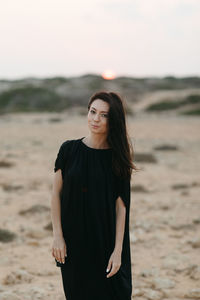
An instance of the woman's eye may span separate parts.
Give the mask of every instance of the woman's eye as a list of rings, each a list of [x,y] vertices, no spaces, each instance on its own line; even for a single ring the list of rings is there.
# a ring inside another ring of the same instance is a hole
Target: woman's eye
[[[100,115],[107,118],[108,116],[108,114],[102,114]],[[93,110],[89,111],[93,114],[97,113]]]
[[[108,114],[101,114],[101,116],[106,117],[108,117]]]

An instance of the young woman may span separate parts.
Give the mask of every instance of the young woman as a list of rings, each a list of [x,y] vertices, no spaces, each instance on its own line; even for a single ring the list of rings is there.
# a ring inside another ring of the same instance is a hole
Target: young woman
[[[133,149],[127,133],[124,104],[120,96],[113,92],[102,91],[92,95],[88,104],[88,124],[89,132],[88,136],[77,139],[66,140],[61,145],[56,158],[54,170],[55,174],[53,184],[53,191],[51,203],[51,213],[53,228],[53,237],[52,254],[56,261],[56,265],[60,266],[64,292],[67,300],[131,300],[132,288],[131,255],[129,233],[130,184],[132,169],[137,169],[133,163]]]

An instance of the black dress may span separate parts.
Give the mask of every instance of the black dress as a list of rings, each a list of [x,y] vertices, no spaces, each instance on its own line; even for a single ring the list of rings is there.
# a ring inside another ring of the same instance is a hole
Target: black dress
[[[63,233],[67,248],[67,256],[65,262],[61,267],[62,280],[65,295],[68,300],[131,300],[132,288],[131,258],[129,232],[130,189],[130,180],[119,179],[111,170],[112,149],[97,149],[89,147],[82,141],[83,137],[79,139],[67,140],[61,145],[55,161],[54,173],[61,168],[63,183],[63,187],[61,193],[61,222]],[[114,249],[115,244],[116,222],[116,200],[120,195],[126,206],[126,214],[124,238],[123,243],[120,270],[108,279],[106,270],[110,256]]]

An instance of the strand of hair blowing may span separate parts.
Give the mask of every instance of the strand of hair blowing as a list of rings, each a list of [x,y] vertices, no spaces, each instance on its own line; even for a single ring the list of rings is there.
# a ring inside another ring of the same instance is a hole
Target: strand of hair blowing
[[[118,176],[131,179],[132,169],[138,170],[137,169],[133,162],[134,154],[133,147],[127,131],[127,130],[124,105],[123,100],[117,93],[111,92],[101,91],[96,93],[91,97],[88,106],[88,110],[94,100],[99,99],[106,101],[109,105],[108,132],[107,141],[109,145],[113,150],[112,163],[113,172]]]

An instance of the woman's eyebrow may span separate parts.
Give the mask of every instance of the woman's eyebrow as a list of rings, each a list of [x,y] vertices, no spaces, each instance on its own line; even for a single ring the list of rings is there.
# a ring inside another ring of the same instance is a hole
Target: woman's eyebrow
[[[108,113],[108,111],[102,111],[100,112],[104,112]],[[93,107],[90,107],[95,110],[97,110]]]

